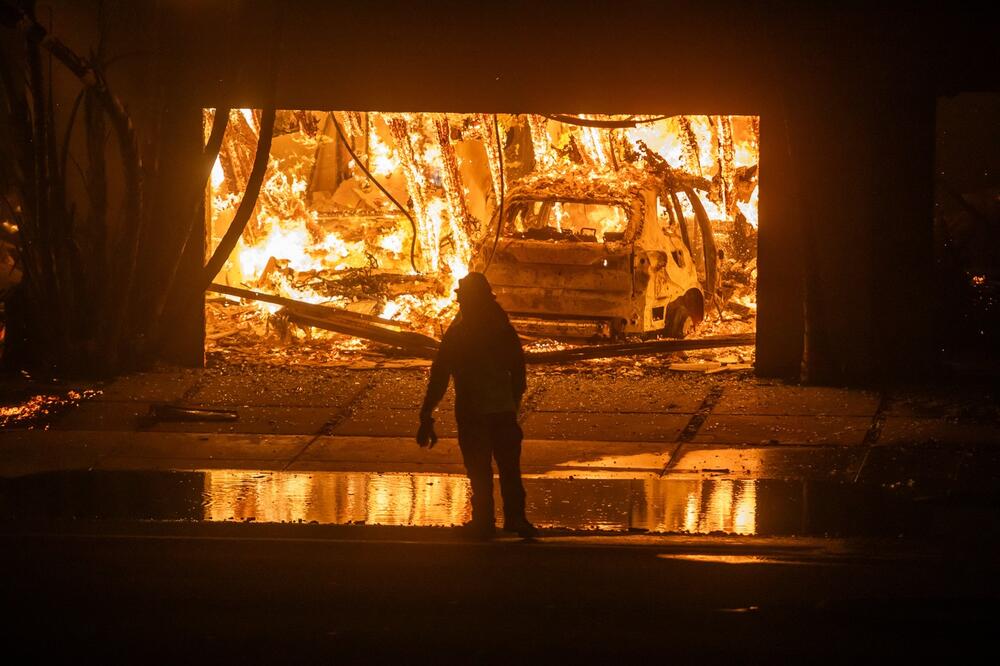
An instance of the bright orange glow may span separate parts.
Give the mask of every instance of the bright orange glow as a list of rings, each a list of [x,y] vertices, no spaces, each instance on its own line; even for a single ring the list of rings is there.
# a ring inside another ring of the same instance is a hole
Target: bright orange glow
[[[237,248],[215,281],[314,303],[320,303],[407,323],[416,330],[435,335],[456,310],[453,289],[468,270],[474,252],[486,244],[490,218],[499,207],[500,192],[539,177],[594,178],[599,175],[634,173],[645,168],[635,150],[648,146],[672,167],[704,182],[699,195],[719,234],[740,214],[755,229],[758,223],[756,173],[759,151],[755,119],[748,116],[677,116],[648,122],[636,116],[634,127],[589,127],[585,121],[615,119],[621,116],[581,115],[582,125],[529,115],[354,112],[294,112],[309,115],[316,123],[279,122],[257,208]],[[210,226],[213,245],[222,237],[242,197],[259,129],[254,111],[235,108],[210,180]],[[371,183],[362,166],[412,215],[414,225],[382,191]],[[552,223],[559,229],[573,212],[562,205],[554,210]],[[620,227],[621,219],[590,220],[599,231]],[[339,122],[358,159],[351,158],[334,127]],[[689,221],[695,216],[684,197],[679,200]],[[261,316],[275,313],[278,307],[259,304]],[[753,296],[735,297],[749,308],[755,307]],[[206,131],[213,114],[205,110]],[[321,128],[309,135],[304,125]]]
[[[652,481],[645,481],[648,496],[652,505],[657,507],[657,521],[649,528],[655,531],[680,531],[694,533],[719,532],[753,535],[757,530],[756,519],[757,501],[755,480],[707,479],[693,479],[688,481],[674,480],[669,488],[671,494],[663,494],[667,487]]]
[[[217,521],[252,519],[261,522],[303,522],[433,526],[458,525],[471,517],[469,480],[463,475],[350,472],[270,472],[235,470],[206,470],[205,474],[205,518]],[[586,469],[603,461],[570,462],[575,468],[524,476],[531,518],[542,527],[568,526],[578,529],[622,530],[634,526],[656,532],[727,533],[751,535],[758,531],[756,481],[699,480],[677,481],[627,470]],[[654,456],[635,455],[617,459],[615,464],[645,467],[662,465],[662,460]],[[594,504],[594,497],[605,497],[601,504]]]
[[[73,390],[68,391],[65,396],[51,395],[42,394],[33,396],[16,405],[0,406],[0,428],[14,427],[20,425],[33,423],[39,421],[75,404],[95,397],[101,394],[100,390],[87,389],[81,392]]]

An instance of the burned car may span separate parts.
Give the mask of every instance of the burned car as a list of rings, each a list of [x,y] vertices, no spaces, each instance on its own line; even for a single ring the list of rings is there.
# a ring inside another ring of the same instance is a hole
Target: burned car
[[[559,338],[619,338],[630,334],[684,337],[704,318],[705,301],[677,197],[666,193],[666,204],[658,199],[664,191],[655,178],[628,179],[618,174],[602,177],[590,175],[585,178],[538,178],[510,190],[502,210],[493,215],[486,240],[473,257],[471,268],[485,273],[493,286],[499,303],[508,311],[516,328],[522,333]]]

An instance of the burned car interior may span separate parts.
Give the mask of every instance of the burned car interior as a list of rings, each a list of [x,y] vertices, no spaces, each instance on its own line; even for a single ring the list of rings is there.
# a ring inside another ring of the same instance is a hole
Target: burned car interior
[[[610,201],[569,200],[547,200],[525,201],[512,204],[507,213],[505,225],[505,237],[538,240],[562,240],[574,242],[609,242],[620,241],[625,238],[628,215],[625,209],[618,203]]]

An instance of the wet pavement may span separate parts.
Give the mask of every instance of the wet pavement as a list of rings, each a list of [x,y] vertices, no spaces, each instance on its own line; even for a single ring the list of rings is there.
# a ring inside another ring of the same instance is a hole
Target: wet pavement
[[[872,530],[921,532],[932,523],[909,515],[916,502],[970,496],[990,507],[1000,483],[1000,429],[996,394],[974,387],[945,391],[935,387],[873,390],[793,386],[736,374],[717,376],[669,372],[648,359],[636,366],[588,364],[532,370],[520,420],[525,433],[522,462],[533,520],[551,530],[708,534],[871,534]],[[427,368],[356,371],[311,368],[225,367],[211,370],[173,370],[124,377],[100,387],[72,386],[76,398],[38,422],[0,431],[3,516],[105,518],[385,525],[428,527],[462,523],[469,515],[468,487],[455,437],[450,391],[437,413],[440,444],[430,451],[414,446],[412,435]],[[149,407],[159,403],[235,411],[235,422],[168,421],[150,416]],[[823,506],[852,506],[871,503],[849,519],[815,513]],[[863,518],[870,514],[888,516],[883,524]],[[32,394],[20,385],[12,395]],[[27,498],[49,496],[35,505]]]
[[[884,660],[933,655],[965,660],[988,638],[1000,592],[1000,452],[995,395],[985,390],[901,389],[873,391],[785,386],[744,376],[689,376],[620,366],[584,372],[534,372],[520,419],[526,434],[522,458],[530,517],[542,530],[534,542],[506,534],[488,545],[462,539],[448,528],[469,518],[469,491],[456,441],[446,435],[432,451],[417,448],[411,434],[425,377],[423,370],[305,372],[280,368],[157,373],[123,378],[39,421],[0,431],[0,566],[10,573],[5,599],[20,611],[9,629],[36,656],[66,645],[116,661],[183,660],[295,662],[321,658],[349,663],[392,661],[495,662],[640,658],[704,661]],[[149,406],[158,402],[238,412],[234,423],[173,422],[148,418]],[[440,434],[450,434],[449,402],[439,411]]]
[[[639,479],[557,474],[527,475],[528,515],[547,535],[579,532],[765,536],[874,537],[938,537],[967,530],[992,533],[998,525],[996,494],[958,495],[952,487],[939,485],[937,494],[928,494],[929,485],[910,483],[881,485],[825,480],[666,478],[651,474]],[[457,526],[470,519],[470,491],[467,479],[461,475],[355,472],[272,472],[253,470],[207,470],[199,471],[72,471],[37,474],[0,481],[0,519],[13,522],[94,521],[157,521],[232,522],[429,527]]]
[[[988,386],[940,387],[896,387],[884,391],[794,386],[755,378],[749,371],[724,375],[672,372],[649,357],[634,366],[587,364],[530,369],[529,390],[520,417],[528,438],[565,440],[694,442],[735,445],[819,445],[850,446],[926,442],[969,443],[997,441],[1000,430],[1000,394]],[[169,370],[127,376],[102,385],[19,381],[14,377],[0,380],[0,399],[4,413],[38,395],[85,394],[89,399],[70,401],[40,419],[17,427],[46,427],[58,431],[145,432],[190,432],[277,435],[411,436],[426,380],[426,368],[353,370],[324,368],[228,366],[206,370]],[[151,407],[159,402],[195,408],[233,410],[238,418],[232,423],[173,422],[149,417]],[[454,435],[450,392],[438,411],[440,434]]]

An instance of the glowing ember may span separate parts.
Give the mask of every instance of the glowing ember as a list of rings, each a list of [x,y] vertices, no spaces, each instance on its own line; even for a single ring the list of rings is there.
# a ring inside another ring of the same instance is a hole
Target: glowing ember
[[[75,404],[100,395],[102,391],[89,389],[81,392],[72,390],[67,392],[66,396],[48,395],[36,395],[17,405],[0,406],[0,428],[5,428],[36,424]]]

